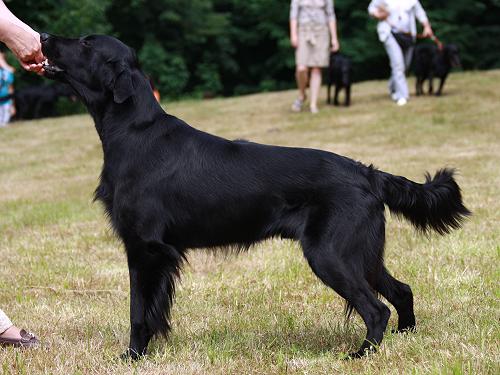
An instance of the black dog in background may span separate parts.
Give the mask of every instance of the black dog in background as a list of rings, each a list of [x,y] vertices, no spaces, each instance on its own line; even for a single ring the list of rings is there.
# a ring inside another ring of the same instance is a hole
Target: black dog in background
[[[439,87],[435,94],[437,96],[441,95],[446,80],[449,73],[453,67],[460,67],[461,65],[458,46],[451,44],[444,45],[442,49],[438,48],[435,44],[421,44],[416,46],[414,54],[414,67],[416,78],[416,94],[420,95],[424,94],[423,85],[425,80],[429,80],[429,87],[428,94],[434,94],[433,79],[438,77],[440,81]]]
[[[131,324],[130,345],[126,354],[135,359],[144,354],[154,334],[167,334],[170,329],[170,309],[173,303],[175,284],[189,249],[231,247],[246,249],[260,240],[277,236],[299,241],[306,259],[317,277],[337,292],[360,314],[367,327],[366,339],[353,357],[363,356],[381,343],[390,315],[390,309],[376,297],[378,292],[395,306],[399,316],[398,331],[414,330],[413,296],[410,287],[391,276],[383,264],[385,233],[384,204],[392,211],[408,219],[422,232],[434,230],[442,234],[459,227],[462,220],[469,212],[462,203],[461,193],[451,170],[443,169],[421,184],[383,172],[345,157],[321,150],[272,146],[243,141],[232,141],[197,130],[179,119],[164,112],[154,97],[148,80],[139,68],[135,54],[129,47],[112,37],[98,36],[70,39],[41,34],[43,53],[48,59],[44,75],[69,83],[73,87],[92,115],[103,148],[104,164],[95,197],[102,202],[116,232],[124,242],[130,275],[130,314]]]
[[[333,103],[337,106],[339,105],[338,95],[341,89],[345,89],[345,98],[344,105],[349,107],[351,100],[351,94],[352,64],[350,58],[337,52],[330,53],[330,62],[327,73],[327,103],[331,105],[331,86],[335,84],[335,91]]]
[[[15,120],[28,119],[37,119],[47,117],[52,117],[56,114],[55,107],[57,102],[60,97],[66,97],[76,99],[74,91],[69,85],[62,83],[58,83],[50,85],[42,85],[25,87],[15,91],[13,95],[16,108]]]

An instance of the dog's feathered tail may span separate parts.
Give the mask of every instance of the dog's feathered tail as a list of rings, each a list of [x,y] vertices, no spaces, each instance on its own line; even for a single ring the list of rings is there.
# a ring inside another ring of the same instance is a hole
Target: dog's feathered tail
[[[427,172],[425,184],[416,183],[400,176],[396,176],[370,168],[373,172],[371,180],[375,193],[389,208],[391,212],[408,219],[420,232],[428,233],[433,230],[442,235],[448,233],[453,229],[460,228],[463,220],[472,213],[464,206],[460,189],[454,178],[455,170],[446,168],[437,171],[433,178]]]

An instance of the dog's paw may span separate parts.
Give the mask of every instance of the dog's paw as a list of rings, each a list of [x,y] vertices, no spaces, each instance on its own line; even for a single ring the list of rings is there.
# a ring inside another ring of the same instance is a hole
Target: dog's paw
[[[367,348],[361,349],[356,352],[352,352],[348,354],[347,355],[345,358],[342,359],[347,360],[353,360],[362,358],[367,356],[376,352],[376,349],[373,347],[369,347],[371,348]]]
[[[393,329],[392,328],[391,333],[396,334],[404,334],[415,333],[416,331],[416,326],[414,325],[410,325],[412,326],[398,327],[397,329]]]
[[[128,348],[125,352],[120,355],[120,359],[123,361],[137,361],[145,357],[146,353],[140,354],[135,350],[131,348]]]

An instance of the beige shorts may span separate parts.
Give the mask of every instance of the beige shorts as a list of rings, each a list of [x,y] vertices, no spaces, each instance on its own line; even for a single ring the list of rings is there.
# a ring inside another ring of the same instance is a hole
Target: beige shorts
[[[328,25],[314,25],[299,25],[298,32],[298,46],[296,50],[296,66],[319,67],[326,67],[329,65],[330,45],[330,34]]]

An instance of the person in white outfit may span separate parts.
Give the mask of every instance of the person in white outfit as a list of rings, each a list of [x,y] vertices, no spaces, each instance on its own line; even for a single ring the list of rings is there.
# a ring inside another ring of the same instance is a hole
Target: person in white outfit
[[[392,99],[400,106],[405,105],[409,99],[409,92],[406,80],[406,72],[411,63],[415,43],[417,35],[417,31],[416,18],[423,26],[422,37],[433,37],[433,32],[430,23],[422,6],[418,0],[372,0],[368,7],[368,11],[371,16],[379,20],[377,27],[379,40],[383,43],[389,58],[391,67],[391,77],[389,81],[389,91]]]

